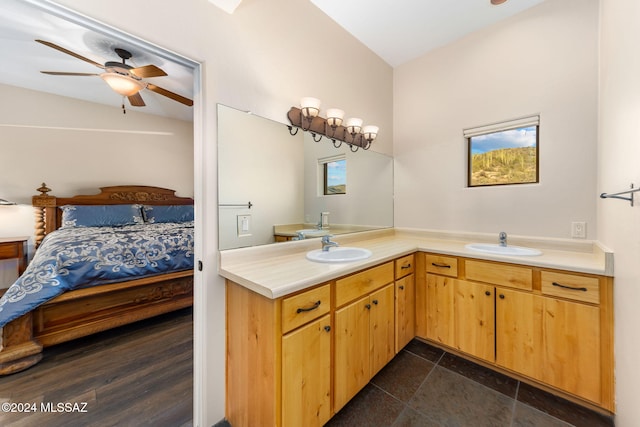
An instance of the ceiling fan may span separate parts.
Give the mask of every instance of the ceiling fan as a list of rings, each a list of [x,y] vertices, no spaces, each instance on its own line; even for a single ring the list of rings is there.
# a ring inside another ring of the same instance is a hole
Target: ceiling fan
[[[70,72],[42,71],[42,73],[51,75],[72,76],[99,76],[116,92],[123,96],[127,97],[132,106],[140,107],[146,105],[143,100],[139,92],[143,89],[147,89],[188,106],[193,106],[192,100],[143,80],[145,78],[167,76],[167,73],[155,65],[149,65],[138,67],[133,67],[125,62],[132,57],[131,53],[124,49],[116,48],[115,53],[121,58],[122,62],[112,61],[108,61],[103,65],[69,50],[50,42],[37,39],[35,41],[86,62],[104,70],[102,73],[82,73]]]

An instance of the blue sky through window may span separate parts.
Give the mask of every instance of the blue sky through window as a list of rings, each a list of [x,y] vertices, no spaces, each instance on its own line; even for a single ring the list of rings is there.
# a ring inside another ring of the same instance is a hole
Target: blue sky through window
[[[530,126],[521,128],[503,131],[477,136],[471,138],[471,154],[482,154],[490,151],[507,148],[535,147],[537,139],[536,134],[536,126]]]
[[[336,186],[346,184],[346,160],[341,160],[335,161],[327,163],[327,186]]]

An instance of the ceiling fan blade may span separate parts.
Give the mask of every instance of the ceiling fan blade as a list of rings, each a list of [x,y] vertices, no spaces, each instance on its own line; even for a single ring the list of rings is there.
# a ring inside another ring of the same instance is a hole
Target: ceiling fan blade
[[[99,68],[104,69],[104,66],[92,60],[82,56],[76,53],[62,47],[50,42],[38,39],[35,40],[35,41],[42,44],[62,52],[81,60],[89,63]]]
[[[91,73],[84,73],[66,72],[46,71],[42,71],[40,72],[46,74],[50,75],[71,76],[99,76],[99,74]]]
[[[167,97],[188,106],[192,106],[193,102],[192,100],[172,92],[147,82],[147,89],[159,94]]]
[[[136,76],[141,78],[156,77],[167,76],[167,73],[165,71],[154,65],[145,65],[147,66],[138,67],[128,70]]]
[[[141,107],[146,105],[143,100],[139,92],[135,94],[128,97],[129,103],[130,101],[131,106],[137,107]]]

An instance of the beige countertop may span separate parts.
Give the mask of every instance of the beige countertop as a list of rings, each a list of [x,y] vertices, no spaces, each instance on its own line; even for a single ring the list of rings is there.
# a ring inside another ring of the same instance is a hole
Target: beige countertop
[[[372,230],[374,227],[358,225],[354,225],[332,224],[328,229],[318,229],[316,224],[305,223],[307,224],[292,224],[274,225],[274,235],[292,237],[297,237],[297,230],[314,230],[306,237],[309,238],[319,237],[324,234],[328,234],[337,235]]]
[[[306,252],[320,248],[320,242],[315,239],[220,251],[219,256],[219,274],[266,297],[275,299],[300,290],[418,251],[431,252],[464,257],[497,261],[601,275],[613,276],[613,253],[594,241],[536,238],[509,236],[509,244],[540,249],[543,253],[538,256],[506,256],[487,254],[466,249],[465,244],[479,242],[497,243],[497,236],[480,233],[459,233],[395,228],[342,235],[332,238],[342,246],[354,246],[372,250],[372,256],[366,260],[344,263],[320,263],[306,260]]]

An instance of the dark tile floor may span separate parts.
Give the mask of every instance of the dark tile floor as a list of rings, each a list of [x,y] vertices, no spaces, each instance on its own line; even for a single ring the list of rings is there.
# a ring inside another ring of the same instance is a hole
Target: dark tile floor
[[[336,414],[326,427],[355,426],[396,427],[481,426],[584,427],[614,426],[612,419],[453,355],[414,339],[381,371],[377,374],[367,386]]]

